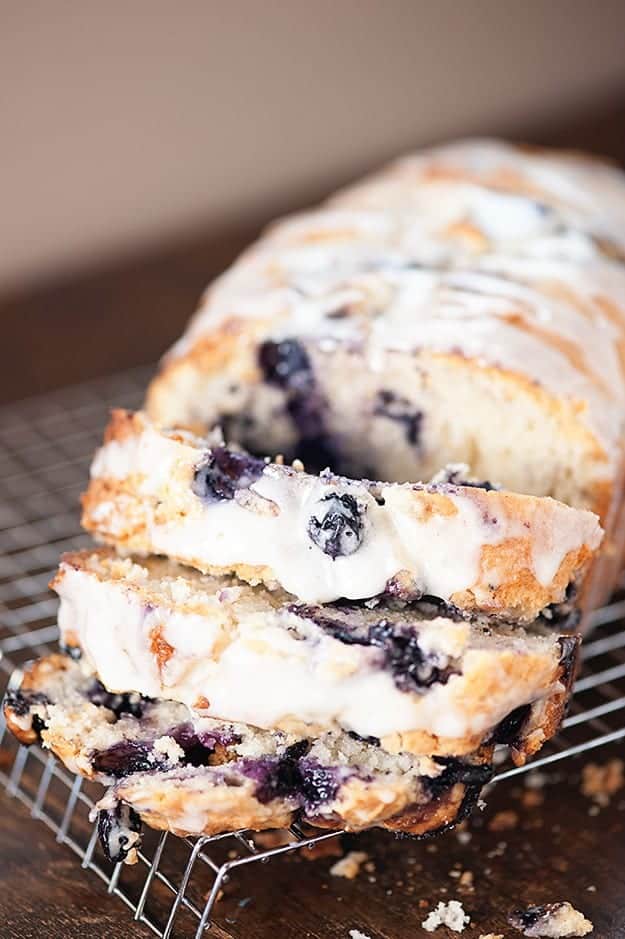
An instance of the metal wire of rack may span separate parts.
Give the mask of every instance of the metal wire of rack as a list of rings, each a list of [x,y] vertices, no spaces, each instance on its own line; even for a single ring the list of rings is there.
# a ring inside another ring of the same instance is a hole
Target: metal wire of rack
[[[137,407],[141,401],[149,369],[140,368],[0,409],[0,695],[12,672],[29,659],[52,652],[57,637],[56,602],[46,589],[62,551],[85,547],[90,542],[78,525],[78,499],[85,482],[92,453],[100,439],[102,427],[111,406]],[[294,824],[275,847],[264,847],[264,840],[248,832],[185,840],[166,833],[147,832],[136,866],[111,865],[102,854],[89,814],[100,793],[100,787],[73,776],[49,753],[38,747],[20,748],[8,733],[0,717],[0,778],[10,795],[19,800],[80,858],[82,867],[99,876],[108,891],[128,906],[136,920],[164,939],[176,934],[201,937],[210,926],[216,902],[225,884],[243,866],[302,849],[339,836],[337,832],[315,834]],[[625,593],[595,614],[593,632],[583,649],[583,670],[577,682],[570,712],[559,735],[528,766],[503,770],[494,779],[498,783],[532,769],[542,768],[606,744],[625,739]]]

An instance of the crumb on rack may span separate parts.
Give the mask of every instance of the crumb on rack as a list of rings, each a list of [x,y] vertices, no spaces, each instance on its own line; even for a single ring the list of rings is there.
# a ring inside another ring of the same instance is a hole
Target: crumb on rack
[[[371,939],[371,937],[357,929],[349,929],[349,935],[350,939]]]
[[[458,933],[462,932],[466,925],[470,924],[470,916],[466,914],[460,901],[455,900],[451,900],[446,903],[440,901],[435,909],[431,911],[421,925],[427,932],[433,932],[440,926],[445,926]]]
[[[368,859],[368,855],[364,852],[360,851],[351,851],[331,866],[330,873],[332,876],[345,878],[350,880],[357,877],[361,867]]]
[[[589,763],[583,767],[582,772],[581,792],[586,796],[593,799],[595,803],[603,807],[608,805],[612,796],[625,785],[625,764],[622,759],[616,758],[604,764]]]

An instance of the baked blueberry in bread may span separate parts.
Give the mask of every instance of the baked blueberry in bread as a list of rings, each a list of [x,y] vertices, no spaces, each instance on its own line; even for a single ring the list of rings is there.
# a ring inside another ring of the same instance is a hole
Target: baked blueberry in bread
[[[623,548],[625,525],[621,525],[624,461],[625,369],[625,183],[621,171],[578,156],[520,149],[496,142],[467,142],[411,156],[331,199],[325,206],[276,224],[209,289],[187,330],[165,359],[147,394],[147,413],[161,424],[208,428],[219,421],[231,439],[262,455],[270,452],[303,459],[310,470],[330,465],[335,472],[401,482],[428,478],[448,462],[466,462],[480,479],[495,479],[509,490],[550,497],[599,513],[608,535],[586,602],[593,603],[613,587]]]
[[[573,939],[585,936],[593,931],[593,925],[582,913],[577,910],[568,902],[557,902],[514,911],[509,918],[509,923],[530,939]]]
[[[83,499],[83,525],[98,538],[126,554],[162,554],[208,573],[233,573],[251,583],[277,584],[306,604],[392,595],[408,600],[432,596],[467,613],[483,612],[502,620],[529,622],[567,601],[601,541],[601,529],[595,515],[554,501],[455,482],[393,484],[349,479],[326,472],[316,477],[296,467],[266,462],[221,445],[213,445],[187,432],[162,430],[141,413],[115,412],[92,466],[90,485]]]
[[[340,730],[377,743],[388,751],[450,756],[467,755],[494,739],[509,744],[518,763],[536,750],[558,727],[573,676],[578,638],[560,635],[542,621],[529,628],[467,621],[427,600],[408,604],[392,599],[372,603],[304,604],[281,590],[249,585],[230,577],[205,575],[163,559],[119,559],[110,551],[65,555],[52,585],[60,597],[59,623],[64,647],[78,649],[110,692],[134,691],[146,696],[181,701],[200,715],[239,721],[308,736]]]
[[[9,729],[26,745],[38,739],[73,771],[110,787],[100,803],[99,829],[106,849],[112,860],[136,861],[140,818],[152,827],[186,835],[214,834],[224,831],[286,827],[298,818],[320,827],[359,830],[376,825],[413,835],[429,834],[455,824],[469,812],[492,773],[492,744],[465,758],[388,754],[375,744],[344,734],[326,734],[313,739],[290,734],[262,731],[245,724],[193,718],[186,706],[156,699],[138,698],[129,706],[117,696],[107,697],[94,675],[68,656],[54,655],[31,664],[5,697],[4,710]]]

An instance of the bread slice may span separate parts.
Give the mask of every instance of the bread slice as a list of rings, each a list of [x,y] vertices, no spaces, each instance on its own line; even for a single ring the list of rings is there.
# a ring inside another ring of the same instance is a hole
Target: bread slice
[[[408,600],[429,595],[467,612],[483,611],[494,617],[530,623],[550,606],[567,601],[567,592],[581,577],[602,537],[596,516],[549,500],[497,491],[491,487],[446,481],[403,485],[340,478],[328,472],[316,477],[292,467],[259,460],[221,445],[216,447],[186,432],[161,430],[140,413],[115,412],[92,466],[90,485],[83,499],[83,525],[97,537],[127,554],[162,554],[210,573],[234,573],[247,582],[279,585],[306,603],[327,602],[342,598],[361,599],[391,593]]]
[[[490,746],[466,759],[388,754],[376,746],[342,734],[328,734],[312,740],[292,735],[262,731],[246,725],[204,719],[193,721],[186,706],[134,695],[111,695],[81,664],[64,655],[53,655],[29,665],[19,684],[15,682],[5,698],[4,711],[8,727],[26,745],[38,739],[73,771],[111,787],[100,804],[99,828],[110,859],[134,862],[140,836],[139,817],[150,826],[183,835],[209,835],[241,829],[282,828],[299,819],[323,828],[363,829],[375,825],[414,835],[428,834],[456,823],[469,812],[492,773]]]
[[[478,478],[493,478],[510,490],[551,497],[599,513],[607,533],[594,601],[612,587],[624,547],[625,293],[625,247],[625,176],[615,169],[571,155],[534,153],[495,143],[467,143],[412,156],[330,200],[326,206],[276,225],[209,289],[187,331],[166,358],[147,395],[147,413],[161,424],[207,427],[221,421],[229,437],[257,453],[277,452],[350,475],[398,481],[427,479],[447,462],[466,462]]]
[[[121,560],[109,551],[65,555],[51,585],[61,597],[59,620],[63,644],[81,651],[107,689],[181,701],[201,715],[253,723],[260,727],[310,736],[341,730],[374,741],[388,751],[450,756],[468,755],[486,742],[506,739],[520,763],[554,733],[560,723],[574,671],[577,639],[542,629],[527,631],[519,627],[481,625],[441,616],[435,605],[422,602],[407,606],[401,603],[306,605],[284,592],[203,574],[161,559]]]

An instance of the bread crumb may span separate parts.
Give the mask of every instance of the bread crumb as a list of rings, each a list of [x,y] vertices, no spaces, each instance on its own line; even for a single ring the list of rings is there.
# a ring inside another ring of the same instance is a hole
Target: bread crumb
[[[441,901],[433,911],[431,911],[421,925],[427,932],[433,932],[440,926],[446,926],[453,931],[460,933],[470,922],[470,917],[465,912],[461,903],[456,900],[451,900],[446,903]]]
[[[488,825],[488,829],[495,832],[515,829],[519,822],[519,816],[517,812],[513,810],[504,810],[497,813],[490,821]]]
[[[460,886],[463,887],[469,888],[473,886],[474,879],[474,875],[472,871],[466,870],[461,875],[459,881]]]
[[[155,740],[153,746],[153,750],[166,756],[168,761],[173,764],[178,764],[180,760],[185,756],[184,751],[172,736],[163,735]]]
[[[361,865],[368,860],[368,856],[365,852],[357,851],[351,851],[335,863],[330,869],[330,875],[337,877],[342,877],[348,879],[354,879],[358,875]]]
[[[371,937],[357,929],[349,929],[349,935],[350,939],[371,939]]]
[[[491,933],[487,934],[483,934],[478,937],[478,939],[504,939],[504,938],[503,934],[496,934]]]
[[[625,784],[625,762],[621,759],[615,758],[602,765],[591,763],[584,766],[582,770],[582,779],[581,790],[584,795],[592,799],[599,805],[603,807],[608,805],[612,796]]]
[[[539,906],[531,906],[524,910],[517,910],[510,915],[508,920],[511,925],[520,931],[529,939],[577,939],[586,935],[593,931],[593,924],[588,920],[568,902],[558,902]]]

